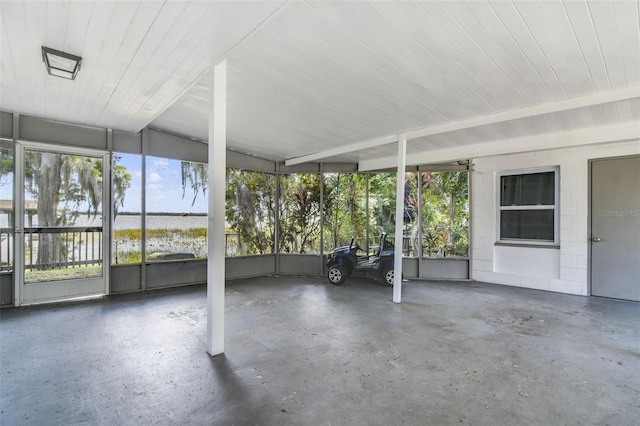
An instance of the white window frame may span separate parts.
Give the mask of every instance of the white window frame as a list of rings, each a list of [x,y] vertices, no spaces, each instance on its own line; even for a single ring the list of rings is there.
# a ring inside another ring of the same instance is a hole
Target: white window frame
[[[496,245],[518,245],[546,247],[558,247],[560,242],[560,234],[559,230],[560,220],[560,170],[559,166],[551,166],[537,168],[501,171],[497,173],[496,220]],[[502,178],[506,176],[511,176],[542,173],[554,172],[554,205],[516,206],[501,206]],[[552,207],[554,211],[554,241],[526,239],[515,239],[511,238],[503,239],[501,236],[501,212],[507,210],[550,210]]]

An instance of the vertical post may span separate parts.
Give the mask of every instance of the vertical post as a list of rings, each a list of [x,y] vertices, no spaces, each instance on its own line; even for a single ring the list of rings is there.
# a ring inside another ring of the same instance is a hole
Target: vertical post
[[[25,257],[24,208],[24,171],[25,167],[24,162],[24,147],[18,142],[20,135],[19,136],[20,115],[14,113],[13,118],[14,163],[14,192],[13,203],[14,221],[13,225],[14,229],[14,256],[13,260],[14,286],[14,306],[20,306],[22,301],[22,289],[24,281],[25,269]],[[32,218],[29,214],[29,222]]]
[[[280,199],[281,195],[280,184],[280,163],[276,162],[275,187],[275,198],[274,221],[274,242],[275,264],[275,275],[278,275],[280,271],[280,258],[279,254],[280,238]]]
[[[421,278],[421,268],[423,253],[423,213],[422,202],[423,204],[422,195],[423,188],[422,185],[422,172],[420,168],[418,168],[417,177],[417,200],[418,204],[417,219],[418,228],[417,237],[417,249],[415,254],[418,259],[417,268],[418,273],[416,277]]]
[[[210,70],[209,142],[208,149],[208,184],[209,188],[208,207],[208,259],[207,282],[207,352],[212,356],[224,353],[224,304],[225,282],[225,185],[226,163],[226,108],[227,64],[225,59]]]
[[[320,175],[320,238],[320,262],[319,266],[320,274],[324,276],[324,220],[324,170],[324,163],[320,163],[319,169]]]
[[[467,167],[467,174],[468,196],[468,224],[467,232],[468,250],[467,254],[468,260],[468,266],[467,279],[473,279],[472,275],[473,267],[473,258],[472,254],[473,248],[473,210],[472,206],[473,196],[473,166],[471,162]]]
[[[398,138],[397,178],[396,189],[396,209],[395,232],[394,263],[394,274],[393,297],[393,302],[397,303],[401,302],[402,271],[403,239],[404,200],[404,178],[406,166],[406,138],[405,134],[400,134]]]
[[[142,130],[141,149],[142,154],[141,159],[142,162],[141,167],[141,185],[142,189],[141,198],[141,278],[141,290],[146,290],[146,246],[147,240],[146,197],[146,192],[147,188],[146,181],[146,163],[149,147],[149,130],[147,126]]]
[[[111,284],[111,269],[113,254],[113,231],[114,227],[113,178],[113,131],[109,128],[107,131],[107,148],[108,154],[104,154],[103,165],[103,170],[109,173],[108,179],[103,176],[103,192],[106,196],[108,206],[103,206],[102,233],[99,234],[99,255],[102,262],[103,271],[103,275],[105,279],[105,294],[110,294]],[[108,166],[104,166],[108,163]]]
[[[366,254],[369,255],[370,243],[370,221],[369,198],[369,179],[370,173],[366,171],[365,181],[366,185],[365,194],[365,214],[367,219],[366,226]]]

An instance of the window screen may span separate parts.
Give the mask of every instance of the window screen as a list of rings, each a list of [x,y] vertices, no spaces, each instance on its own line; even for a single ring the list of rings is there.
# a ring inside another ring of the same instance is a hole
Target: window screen
[[[555,241],[557,217],[556,171],[532,173],[513,175],[503,175],[500,179],[500,240],[527,240],[551,242]]]

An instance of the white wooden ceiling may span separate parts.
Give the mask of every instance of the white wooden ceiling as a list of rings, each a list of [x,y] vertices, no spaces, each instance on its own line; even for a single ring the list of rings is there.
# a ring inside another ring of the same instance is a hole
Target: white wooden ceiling
[[[382,167],[393,163],[396,145],[366,142],[406,132],[427,135],[409,140],[407,154],[426,162],[424,152],[442,160],[445,153],[489,143],[527,140],[529,144],[538,135],[561,135],[597,128],[610,129],[611,140],[627,138],[640,119],[640,22],[638,1],[468,1],[350,2],[346,1],[232,2],[198,2],[2,3],[2,82],[0,109],[72,122],[136,131],[147,125],[206,141],[209,97],[206,71],[211,59],[228,59],[228,147],[271,160],[293,159],[319,153],[325,161],[356,161]],[[85,59],[77,81],[71,82],[47,76],[40,58],[40,44],[82,55]]]
[[[220,58],[278,9],[285,2],[240,2],[90,1],[82,2],[34,1],[16,2],[0,1],[2,33],[0,110],[75,123],[137,132],[147,125],[192,86],[209,69],[211,58]],[[83,57],[82,65],[75,82],[47,75],[39,50],[42,45]]]

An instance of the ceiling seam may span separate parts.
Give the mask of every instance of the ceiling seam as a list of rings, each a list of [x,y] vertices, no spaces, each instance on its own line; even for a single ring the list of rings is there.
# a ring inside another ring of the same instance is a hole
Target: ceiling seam
[[[397,114],[392,110],[382,108],[376,103],[371,102],[359,94],[353,96],[353,98],[367,105],[371,110],[375,110],[388,116],[393,116],[399,120],[404,120],[402,116]],[[320,76],[313,77],[317,80],[321,79],[329,85],[336,91],[341,91],[342,89],[340,85],[331,79]],[[366,79],[367,84],[362,84],[357,81],[355,83],[364,90],[370,90],[371,85],[377,84],[373,80]],[[287,62],[291,68],[295,68],[304,71],[304,69],[299,67],[296,63],[289,61]],[[340,62],[335,58],[328,58],[327,61]],[[394,94],[383,88],[385,93],[388,93],[390,96]],[[287,61],[287,58],[282,58],[281,61]],[[252,46],[247,49],[251,49],[255,50]]]
[[[608,96],[614,93],[613,99],[607,98],[589,102],[585,105],[569,106],[568,103],[574,103],[578,100],[584,103],[585,99],[597,97],[604,94],[587,95],[583,97],[557,101],[528,107],[505,111],[487,116],[473,118],[445,124],[433,126],[421,129],[407,130],[403,132],[409,140],[453,132],[480,128],[484,126],[500,124],[517,120],[534,119],[547,114],[561,113],[565,111],[600,106],[621,101],[640,98],[640,86],[634,86],[630,88],[607,92]],[[340,150],[344,153],[353,152],[348,150],[350,146],[356,151],[363,150],[367,143],[393,137],[396,133],[362,141],[342,147],[325,150],[333,155],[333,151]],[[285,160],[288,165],[303,163],[305,158],[315,158],[323,151]],[[542,108],[551,104],[555,104],[555,108]],[[515,114],[515,116],[508,115]]]
[[[511,85],[527,103],[529,100],[515,83],[509,75],[497,64],[487,52],[465,28],[459,21],[451,12],[445,5],[445,3],[442,3],[442,7],[453,21],[459,26],[461,31],[471,40],[472,44],[476,46],[484,55],[490,63],[492,63],[495,67]],[[543,81],[543,83],[549,92],[551,96],[553,96],[549,89]],[[537,75],[537,70],[534,69],[534,71]]]
[[[393,68],[396,72],[387,72],[391,77],[397,80],[408,89],[411,87],[398,79],[398,75],[402,75],[409,78],[409,80],[414,80],[409,76],[407,76],[405,72],[398,68],[395,64],[391,63],[385,58],[374,52],[360,40],[347,31],[341,26],[323,16],[314,8],[309,4],[305,3],[320,19],[332,26],[348,37],[349,37],[357,44],[374,56],[382,60]],[[447,116],[428,105],[422,103],[423,109],[422,113],[426,115],[430,113],[436,114],[445,118]],[[375,72],[384,80],[382,76],[384,69],[373,61],[369,60],[366,56],[362,55],[363,58],[373,65],[376,65],[377,70],[383,70],[382,74],[378,74],[379,71]],[[353,53],[354,49],[346,43],[342,41],[342,37],[336,37],[345,48]],[[396,92],[390,94],[401,102],[402,100],[402,95]]]
[[[237,42],[225,52],[222,54],[216,63],[218,63],[227,58],[232,51],[262,28],[279,14],[284,7],[293,0],[286,0],[286,1],[259,23],[247,34],[243,38]],[[142,128],[146,127],[156,119],[203,78],[209,71],[209,67],[205,67],[204,71],[198,74],[198,75],[191,84],[187,87],[172,100],[167,103],[167,107],[160,111],[149,119],[148,121]],[[207,58],[203,58],[205,61]]]
[[[87,35],[89,31],[91,19],[90,19],[93,15],[95,7],[95,3],[91,2],[91,11],[89,15],[89,21],[86,27],[85,33],[83,39],[82,47],[80,52],[83,56],[84,55],[85,47],[87,39]],[[72,102],[67,103],[67,108],[65,112],[65,115],[68,119],[70,116],[70,111],[72,103]]]
[[[82,99],[84,99],[83,106],[87,103],[88,98],[87,94],[89,90],[92,85],[88,83],[92,82],[97,67],[93,67],[93,71],[91,74],[91,76],[86,79],[85,89],[83,93]],[[100,46],[99,53],[95,62],[97,64],[102,56],[104,49],[106,38],[103,38]],[[115,5],[111,8],[111,12],[109,18],[109,27],[114,18],[115,8],[116,10],[117,5]],[[91,27],[91,23],[95,22],[93,21],[94,16],[92,10],[92,18],[89,27]],[[87,124],[95,125],[97,121],[93,121]],[[87,109],[78,107],[81,111]]]
[[[418,6],[428,18],[435,23],[451,42],[460,47],[460,51],[466,56],[471,63],[475,64],[496,87],[502,87],[491,74],[472,57],[466,49],[445,30],[441,24],[431,16],[421,3],[417,2]],[[501,90],[512,103],[512,105],[518,106],[519,104],[508,92],[503,89]],[[444,9],[446,13],[450,15],[448,10],[440,2],[440,6]],[[454,20],[459,27],[464,31],[464,30],[458,22]],[[480,84],[483,84],[476,79],[474,80]],[[526,100],[526,98],[521,94],[522,98]],[[487,56],[481,48],[480,50]]]
[[[526,22],[523,17],[520,11],[514,4],[514,8],[518,14],[521,21],[525,27],[532,40],[539,52],[544,58],[546,63],[558,82],[564,94],[565,99],[569,97],[566,90],[564,86],[560,80],[556,71],[551,65],[551,64],[537,40],[531,30],[530,26]],[[537,69],[532,65],[533,70],[543,83],[548,92],[551,96],[555,98],[552,91],[548,85],[545,80],[539,73]],[[544,17],[544,12],[540,14]],[[545,21],[549,22],[548,21],[545,16]],[[530,62],[527,56],[527,62]],[[555,40],[555,35],[551,34],[554,36]]]
[[[243,43],[249,38],[264,27],[279,14],[283,10],[285,6],[292,2],[292,0],[287,0],[279,7],[274,11],[261,22],[255,26],[253,30],[237,42],[222,55],[220,60],[216,64],[227,58],[230,53],[237,47]]]
[[[197,50],[203,43],[207,43],[212,34],[216,29],[212,27],[206,34],[206,36],[202,38],[202,41],[194,46],[189,52],[186,56],[187,58],[191,56],[191,53]],[[167,81],[170,81],[180,67],[176,67],[168,78],[163,83],[158,90],[159,91],[165,86]],[[149,102],[152,98],[150,96],[135,112],[133,115],[137,115]],[[203,20],[207,19],[208,15],[207,13],[204,13],[198,20],[197,24],[195,26],[200,26]],[[179,50],[180,44],[179,42],[174,49],[172,53]],[[195,82],[199,81],[202,75],[201,71],[195,80]],[[181,40],[181,41],[188,37],[190,33],[185,33]],[[153,109],[162,100],[156,100],[156,104],[151,108]],[[147,123],[147,125],[153,121],[153,119]],[[164,110],[160,112],[159,111],[158,115],[162,113]],[[171,101],[168,105],[172,105]],[[190,84],[189,88],[193,86]],[[199,64],[203,61],[201,60]],[[199,67],[195,67],[196,69]]]
[[[433,75],[439,78],[443,83],[447,83],[447,80],[440,75],[430,64],[426,63],[423,59],[413,52],[403,43],[363,13],[352,5],[350,2],[345,3],[357,13],[366,19],[380,31],[393,40],[410,55],[422,64],[424,67],[429,69]],[[416,40],[408,35],[407,32],[385,13],[372,4],[373,7],[381,13],[391,24],[402,32],[406,36],[417,44]],[[460,89],[456,88],[457,92],[471,102],[477,107],[480,107],[475,100],[467,95]],[[440,96],[436,96],[445,102],[455,109],[457,109],[457,106],[451,104],[442,97]],[[425,89],[429,89],[425,85],[418,83],[418,84]],[[412,75],[407,77],[412,78]]]
[[[162,6],[156,15],[153,21],[149,26],[143,37],[141,37],[140,42],[137,47],[132,57],[135,57],[139,52],[142,45],[147,38],[150,32],[153,28],[158,18],[164,9],[166,5],[168,0],[165,0]],[[120,79],[113,89],[106,102],[104,107],[98,116],[97,121],[100,121],[105,111],[109,105],[115,93],[124,79]],[[134,61],[132,59],[127,65],[122,75],[126,74]]]
[[[133,16],[130,21],[120,43],[116,56],[120,56],[120,53],[125,42],[134,23],[135,19],[139,12],[141,7],[142,3],[139,3]],[[109,69],[107,73],[107,77],[103,80],[99,90],[96,92],[99,94],[101,93],[105,85],[107,79],[110,75],[113,69],[114,63],[115,62],[111,62]],[[105,104],[105,109],[111,100],[113,94],[117,88],[117,85],[112,92],[109,98]],[[127,73],[128,68],[127,66],[120,76],[120,82],[123,76]],[[97,124],[102,115],[102,111],[97,120],[95,124]],[[138,50],[139,46],[138,47],[132,56],[132,60]],[[144,38],[143,36],[142,39],[146,38],[146,33]]]

